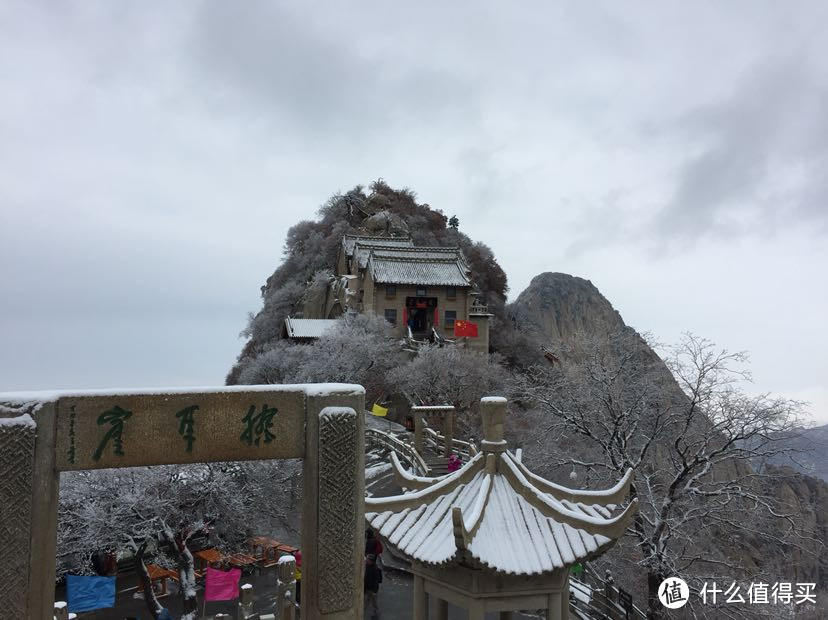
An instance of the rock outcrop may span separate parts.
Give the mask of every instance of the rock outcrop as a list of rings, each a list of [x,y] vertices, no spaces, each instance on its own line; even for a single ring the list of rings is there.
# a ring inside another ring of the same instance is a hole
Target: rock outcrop
[[[631,328],[626,326],[620,314],[590,281],[566,274],[546,272],[534,277],[530,284],[507,309],[516,330],[529,341],[540,344],[562,358],[564,372],[583,361],[578,351],[579,342],[586,336],[590,338],[609,336],[607,342],[615,342],[611,334],[625,334],[613,352],[618,355],[629,354],[631,347],[644,365],[651,365],[664,400],[680,406],[687,399],[665,364],[643,339]],[[828,539],[828,485],[822,480],[788,468],[771,467],[767,492],[780,498],[795,516],[801,535],[816,542],[803,548],[774,548],[767,540],[715,541],[716,545],[730,558],[737,558],[740,565],[757,569],[764,565],[779,572],[790,581],[825,583],[828,579],[828,549],[822,546]],[[791,438],[798,446],[812,451],[803,455],[812,472],[817,474],[826,472],[828,432],[827,428],[807,430],[801,437]],[[751,473],[749,465],[742,463],[720,463],[715,468],[713,476],[722,479],[743,478]],[[662,446],[655,445],[656,461],[669,458]]]
[[[775,492],[796,515],[797,524],[804,536],[815,541],[825,542],[828,538],[828,484],[822,480],[796,472],[791,467],[776,468],[781,475]],[[817,543],[807,545],[808,553],[798,549],[787,550],[790,556],[787,564],[791,572],[790,578],[798,582],[811,582],[822,584],[828,582],[828,551]]]
[[[546,272],[535,276],[527,287],[509,307],[518,329],[535,334],[545,344],[569,343],[578,333],[603,334],[625,329],[624,321],[611,304],[590,281],[563,273]]]

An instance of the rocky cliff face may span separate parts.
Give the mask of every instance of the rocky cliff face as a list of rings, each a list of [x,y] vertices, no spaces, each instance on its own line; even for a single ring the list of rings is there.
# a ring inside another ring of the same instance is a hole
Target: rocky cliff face
[[[562,273],[539,274],[507,309],[516,330],[529,341],[542,344],[561,358],[564,372],[582,362],[576,346],[581,336],[600,337],[622,332],[627,336],[619,340],[626,349],[614,351],[619,355],[633,348],[642,361],[653,363],[662,395],[676,404],[686,398],[667,367],[641,337],[625,324],[621,316],[590,281]],[[828,540],[828,485],[824,481],[787,468],[774,468],[775,475],[766,483],[770,485],[769,492],[784,501],[796,518],[802,535],[813,540],[812,552],[769,547],[767,541],[734,541],[718,540],[714,542],[727,556],[740,558],[740,564],[746,567],[772,566],[790,580],[811,581],[821,584],[828,582],[828,550],[821,546]],[[812,450],[805,458],[811,466],[813,473],[822,473],[826,466],[823,458],[828,430],[824,436],[819,429],[810,429],[804,438],[796,439],[801,443],[810,440],[806,447]],[[751,473],[748,464],[723,463],[716,466],[716,478],[734,479]],[[656,446],[655,452],[660,455],[662,446]],[[657,460],[668,457],[656,456]]]
[[[828,485],[822,480],[798,472],[786,467],[776,470],[783,476],[776,489],[777,494],[797,516],[799,526],[807,537],[823,543],[828,539]],[[828,582],[828,553],[817,544],[809,545],[812,553],[804,553],[795,549],[791,550],[790,566],[792,570],[791,578],[801,582],[814,582],[820,584]]]
[[[620,315],[611,304],[589,280],[561,273],[545,272],[533,278],[530,284],[509,307],[517,327],[523,331],[533,333],[545,344],[569,343],[579,333],[609,333],[626,328]]]

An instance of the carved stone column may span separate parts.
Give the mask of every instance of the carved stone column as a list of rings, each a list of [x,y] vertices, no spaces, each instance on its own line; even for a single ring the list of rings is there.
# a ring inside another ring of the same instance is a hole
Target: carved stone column
[[[5,555],[0,566],[0,609],[4,615],[12,618],[51,619],[53,615],[57,505],[57,475],[54,470],[54,403],[45,403],[33,415],[26,414],[0,418],[0,547]]]
[[[306,454],[304,464],[304,503],[302,533],[303,566],[301,616],[303,620],[361,620],[363,613],[364,547],[364,394],[350,396],[338,395],[307,396]]]

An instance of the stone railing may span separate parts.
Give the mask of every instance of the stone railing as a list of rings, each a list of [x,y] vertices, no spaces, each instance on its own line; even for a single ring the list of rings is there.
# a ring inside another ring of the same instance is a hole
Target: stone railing
[[[611,620],[646,620],[646,613],[632,603],[630,596],[628,608],[624,606],[622,591],[614,585],[612,577],[608,574],[603,580],[585,564],[583,572],[577,577],[570,575],[570,601],[571,609],[588,618],[607,618]]]
[[[445,437],[436,430],[428,426],[424,422],[424,438],[426,446],[438,451],[442,450],[445,445]],[[478,453],[478,449],[474,443],[454,438],[452,438],[452,451],[455,452],[466,460],[470,459]]]
[[[385,449],[395,452],[399,458],[408,462],[413,469],[415,475],[426,476],[430,475],[430,468],[422,457],[411,444],[404,441],[388,433],[374,429],[366,429],[365,434],[368,446],[379,446]]]

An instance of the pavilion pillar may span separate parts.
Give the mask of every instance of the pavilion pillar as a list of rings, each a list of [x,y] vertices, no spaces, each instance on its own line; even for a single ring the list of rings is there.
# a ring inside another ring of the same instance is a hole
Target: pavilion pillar
[[[454,429],[454,410],[447,410],[444,415],[444,423],[443,428],[445,440],[445,455],[448,459],[452,452]]]
[[[418,453],[423,454],[423,414],[416,408],[412,410],[414,414],[414,446]]]
[[[468,613],[468,620],[485,620],[486,613],[485,612],[485,607],[481,601],[476,600],[471,602]]]
[[[562,620],[561,612],[563,607],[562,602],[562,597],[559,591],[548,596],[547,615],[547,620]],[[567,601],[567,616],[568,614],[568,599]]]
[[[569,578],[569,572],[567,571],[562,588],[561,597],[561,614],[560,616],[561,620],[568,620],[569,618],[570,597]]]
[[[414,581],[413,620],[427,620],[428,616],[427,611],[427,597],[424,586],[424,581],[423,577],[415,574]]]
[[[446,600],[441,599],[433,593],[429,595],[429,620],[448,620],[448,604]]]

